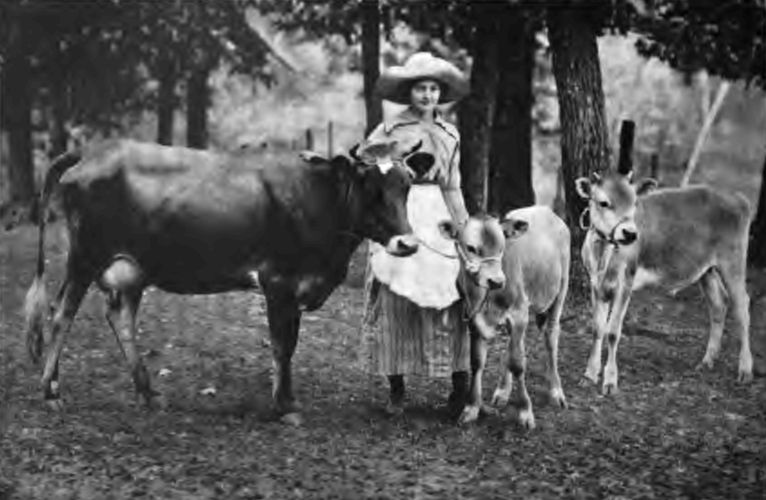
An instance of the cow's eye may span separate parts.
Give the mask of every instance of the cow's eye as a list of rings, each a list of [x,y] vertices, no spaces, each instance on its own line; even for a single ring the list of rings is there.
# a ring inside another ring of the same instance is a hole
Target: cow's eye
[[[605,200],[602,200],[598,202],[598,205],[602,208],[608,208],[610,207],[610,203],[609,202]]]
[[[478,252],[476,247],[472,245],[467,245],[466,248],[467,251],[474,254],[477,254]]]

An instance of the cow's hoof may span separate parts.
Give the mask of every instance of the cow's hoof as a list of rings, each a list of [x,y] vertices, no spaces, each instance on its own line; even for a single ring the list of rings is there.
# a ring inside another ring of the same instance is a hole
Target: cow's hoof
[[[280,421],[285,424],[294,427],[299,427],[302,425],[303,421],[301,414],[297,412],[293,412],[282,415],[280,418]]]
[[[558,388],[552,390],[550,395],[553,402],[560,408],[564,409],[568,407],[566,399],[562,389]]]
[[[50,398],[45,400],[45,404],[50,411],[57,413],[62,413],[65,409],[64,403],[63,403],[62,399],[58,398]]]
[[[751,383],[753,380],[753,375],[752,371],[746,371],[740,370],[738,374],[738,378],[737,379],[738,383],[742,383],[744,384]]]
[[[606,396],[616,395],[619,391],[616,383],[604,383],[603,387],[602,388],[602,393],[605,397]]]
[[[510,398],[510,394],[508,391],[504,391],[500,389],[496,389],[493,394],[491,401],[491,405],[497,408],[502,408],[506,407],[509,403]]]
[[[494,407],[482,404],[480,408],[479,415],[482,417],[486,417],[488,416],[495,417],[500,415],[500,410]]]
[[[521,410],[518,417],[520,426],[526,430],[533,430],[536,426],[535,419],[533,413],[531,409],[527,409],[525,410]]]

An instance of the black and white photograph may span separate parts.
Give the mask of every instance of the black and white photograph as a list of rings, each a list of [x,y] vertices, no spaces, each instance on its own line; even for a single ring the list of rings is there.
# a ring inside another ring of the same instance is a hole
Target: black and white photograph
[[[436,499],[766,499],[766,0],[0,0],[0,500]]]

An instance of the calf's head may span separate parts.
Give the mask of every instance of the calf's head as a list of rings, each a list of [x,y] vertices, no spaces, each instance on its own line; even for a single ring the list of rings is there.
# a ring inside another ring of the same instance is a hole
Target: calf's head
[[[384,245],[387,251],[393,255],[404,256],[413,254],[418,249],[418,242],[409,223],[407,213],[407,198],[412,181],[414,171],[432,165],[435,160],[430,153],[417,152],[420,144],[403,155],[394,156],[396,141],[391,142],[366,144],[361,149],[357,146],[350,151],[354,162],[351,168],[357,199],[353,209],[360,211],[355,217],[359,234]]]
[[[470,216],[464,225],[460,227],[450,220],[440,222],[439,227],[441,234],[454,242],[461,263],[462,271],[467,279],[464,282],[465,291],[470,297],[478,288],[491,289],[499,289],[505,285],[506,278],[503,270],[502,259],[505,246],[505,238],[504,229],[496,218],[489,216]]]
[[[654,179],[645,179],[637,184],[633,184],[633,171],[626,174],[611,172],[603,177],[596,173],[591,174],[590,178],[586,177],[579,178],[575,181],[578,194],[589,202],[588,208],[590,221],[589,226],[602,238],[612,243],[620,245],[629,245],[635,242],[639,236],[635,216],[637,197],[649,192],[656,187],[657,183]]]

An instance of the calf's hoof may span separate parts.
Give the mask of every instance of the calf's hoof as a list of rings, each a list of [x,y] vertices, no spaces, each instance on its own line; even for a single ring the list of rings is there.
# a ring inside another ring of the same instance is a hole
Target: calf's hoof
[[[740,370],[738,373],[738,377],[737,379],[738,383],[742,383],[744,384],[751,383],[753,380],[753,375],[752,371],[746,371]]]
[[[708,370],[712,370],[714,366],[714,360],[711,358],[705,357],[701,362],[696,365],[695,370],[698,371]]]
[[[63,401],[59,398],[50,398],[45,400],[45,404],[50,411],[57,413],[62,413],[65,408]]]
[[[480,406],[476,405],[467,405],[463,410],[458,420],[458,424],[465,425],[477,421],[480,413]]]
[[[550,395],[551,399],[559,408],[566,409],[568,406],[565,396],[562,389],[558,388],[552,390]]]
[[[527,409],[525,410],[521,410],[518,417],[520,426],[526,430],[533,430],[536,426],[535,419],[533,413],[531,409]]]
[[[502,408],[506,407],[509,403],[510,398],[510,394],[508,391],[504,391],[500,389],[495,389],[491,401],[492,406],[498,408]]]
[[[602,394],[605,396],[609,396],[618,394],[619,391],[616,382],[612,382],[608,383],[604,383],[604,384],[602,388]]]
[[[280,417],[280,421],[284,424],[294,427],[299,427],[302,425],[303,421],[301,414],[297,412],[293,412],[284,414]]]

